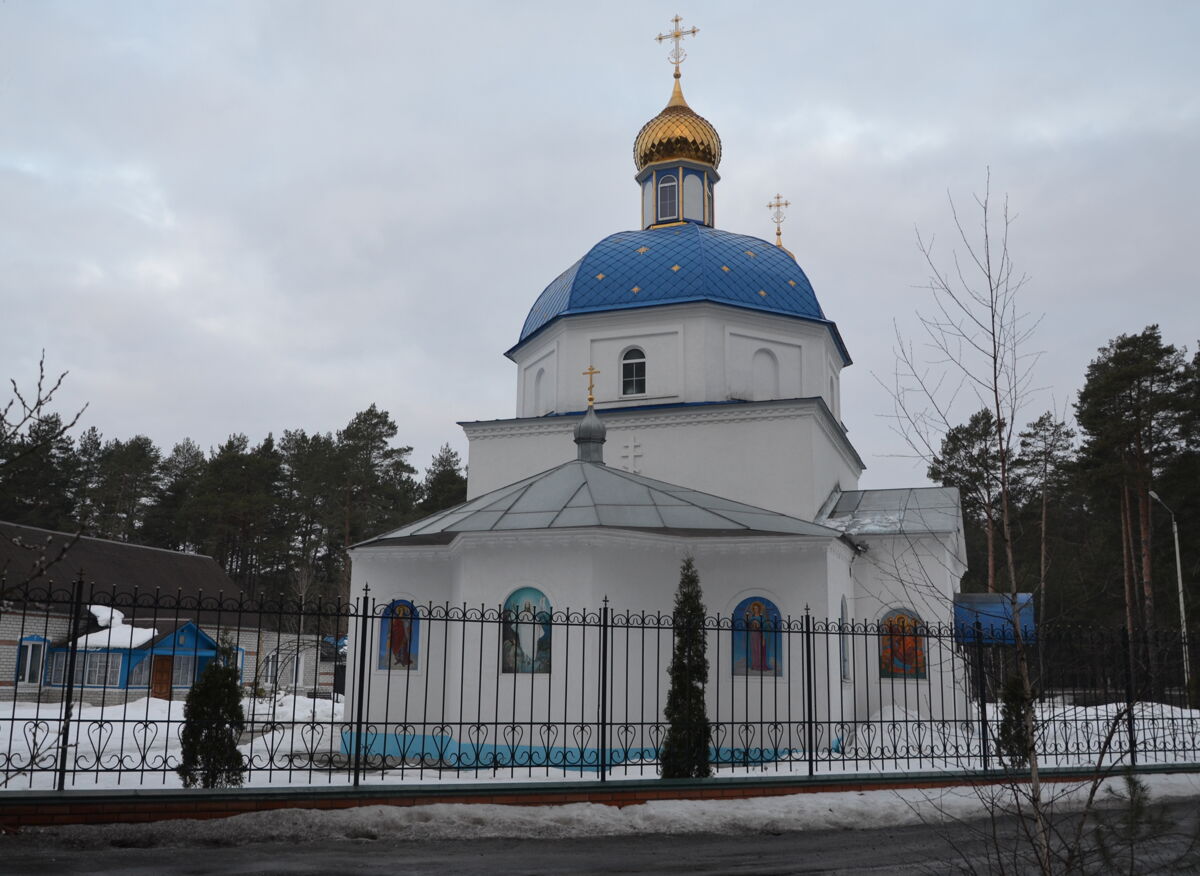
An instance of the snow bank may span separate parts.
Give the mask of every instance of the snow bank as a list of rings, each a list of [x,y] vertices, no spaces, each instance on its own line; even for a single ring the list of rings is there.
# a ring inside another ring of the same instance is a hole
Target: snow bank
[[[120,845],[159,846],[236,845],[269,842],[308,843],[340,839],[386,839],[392,841],[466,840],[492,838],[566,838],[625,835],[688,834],[750,835],[825,829],[868,829],[986,817],[994,804],[992,794],[1005,792],[961,786],[944,789],[813,793],[734,800],[705,801],[665,800],[619,808],[596,804],[572,804],[552,806],[508,806],[489,804],[436,804],[407,807],[367,806],[341,810],[291,809],[254,813],[207,821],[178,820],[150,824],[85,826],[27,829],[25,833],[42,836],[58,845],[82,847]],[[1192,773],[1142,776],[1156,801],[1200,796],[1200,777]],[[1059,806],[1078,806],[1086,796],[1087,785],[1054,785],[1053,792]],[[1115,791],[1122,789],[1121,779],[1107,783]]]

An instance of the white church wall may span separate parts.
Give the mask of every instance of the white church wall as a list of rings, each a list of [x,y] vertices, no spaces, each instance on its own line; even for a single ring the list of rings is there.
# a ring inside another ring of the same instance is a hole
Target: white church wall
[[[803,396],[802,364],[804,348],[798,343],[789,342],[776,338],[766,338],[760,333],[751,334],[730,329],[726,332],[727,398],[761,401],[776,398],[797,398]],[[764,353],[773,369],[770,381],[771,386],[765,385],[763,372]]]
[[[836,437],[837,426],[810,401],[672,409],[667,411],[604,412],[603,419],[608,429],[604,460],[611,466],[787,514],[811,520],[834,488],[855,489],[861,469],[846,445]],[[572,417],[463,424],[469,440],[468,499],[576,458]]]
[[[855,591],[852,614],[857,622],[877,626],[893,610],[914,614],[931,629],[943,628],[952,622],[953,600],[963,570],[954,550],[953,536],[931,534],[927,535],[885,535],[855,536],[868,547],[854,565]],[[894,714],[968,714],[966,684],[961,655],[948,637],[923,637],[927,664],[924,678],[881,678],[880,637],[864,636],[858,642],[860,653],[856,654],[857,680],[853,714],[844,717],[856,720]]]
[[[586,394],[586,381],[581,374],[591,365],[601,372],[595,377],[597,405],[600,409],[654,403],[682,402],[691,403],[754,399],[753,360],[758,350],[769,350],[779,363],[779,387],[773,398],[824,397],[832,410],[840,411],[840,402],[828,379],[841,371],[841,356],[827,328],[819,323],[705,302],[576,315],[555,322],[511,354],[518,367],[517,416],[535,416],[529,382],[536,373],[536,365],[554,349],[558,379],[554,401],[546,408],[561,412],[582,410]],[[633,345],[646,350],[647,391],[644,396],[629,397],[621,394],[621,353]]]
[[[441,671],[446,655],[444,639],[419,629],[416,665],[410,669],[390,668],[381,654],[382,614],[393,600],[408,600],[415,606],[443,604],[454,599],[455,563],[448,548],[431,547],[396,550],[383,547],[364,547],[352,551],[351,596],[371,607],[373,620],[365,626],[354,626],[349,632],[351,647],[348,653],[356,654],[360,639],[366,638],[368,650],[364,685],[370,710],[366,716],[369,720],[422,721],[430,696],[439,696],[443,687]],[[346,689],[351,703],[357,699],[359,664],[351,659],[347,665]]]
[[[522,416],[541,416],[554,411],[557,403],[557,382],[558,370],[557,343],[551,343],[533,360],[521,367],[520,394],[518,401],[518,408]]]
[[[820,745],[866,745],[869,733],[918,733],[905,717],[969,714],[960,661],[950,641],[926,640],[924,678],[885,677],[881,671],[881,636],[872,628],[844,637],[836,624],[845,597],[849,619],[877,624],[890,609],[903,609],[930,624],[944,622],[956,559],[939,538],[869,537],[867,553],[858,555],[843,540],[799,537],[685,538],[633,531],[584,530],[465,534],[448,547],[362,548],[354,551],[354,592],[368,582],[380,608],[395,597],[468,607],[467,620],[446,622],[438,611],[421,619],[416,664],[409,669],[380,667],[381,619],[372,621],[367,677],[369,704],[367,716],[383,739],[421,738],[420,746],[477,741],[544,748],[594,747],[600,660],[599,610],[606,595],[612,612],[607,667],[615,694],[607,704],[610,730],[635,745],[649,745],[665,699],[673,633],[655,617],[671,613],[682,557],[694,555],[709,614],[727,618],[724,628],[707,633],[710,663],[709,712],[721,721],[721,747],[733,750],[798,745],[794,730],[812,708]],[[498,614],[507,596],[523,587],[542,591],[559,621],[570,611],[575,623],[552,626],[550,671],[513,673],[503,669],[504,630]],[[811,634],[783,633],[769,673],[736,670],[735,631],[728,626],[736,608],[751,598],[773,604],[788,630],[804,630],[807,607]],[[940,567],[946,572],[923,583],[913,580],[918,571]],[[347,687],[352,711],[358,688],[353,660]],[[848,678],[842,679],[843,647],[847,653]],[[351,629],[351,654],[362,631]],[[809,671],[815,685],[811,698],[807,687]]]
[[[595,376],[595,396],[601,404],[634,400],[641,404],[674,402],[680,400],[682,394],[681,375],[683,368],[683,342],[681,326],[665,326],[653,331],[597,333],[589,338],[587,347],[571,350],[584,355],[564,359],[568,375],[574,368],[581,376],[581,382],[567,389],[566,405],[570,405],[570,396],[575,395],[575,406],[561,408],[565,410],[579,410],[586,395],[578,391],[587,386],[582,381],[582,375],[593,362],[604,362],[610,366]],[[646,389],[644,393],[627,395],[623,393],[622,364],[624,353],[635,348],[642,350],[646,358]]]

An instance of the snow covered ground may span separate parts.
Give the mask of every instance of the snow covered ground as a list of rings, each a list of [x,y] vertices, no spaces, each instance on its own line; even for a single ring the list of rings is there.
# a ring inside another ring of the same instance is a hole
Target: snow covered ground
[[[74,715],[68,761],[77,767],[67,775],[67,788],[176,788],[182,784],[173,770],[178,761],[183,702],[144,698],[125,703],[81,707]],[[249,766],[244,782],[248,787],[350,784],[354,778],[343,752],[353,727],[343,721],[342,703],[287,695],[244,701],[248,728],[240,748]],[[829,727],[840,743],[815,751],[814,773],[824,776],[906,772],[956,772],[981,767],[978,720],[937,722],[896,709],[853,725],[840,724]],[[1124,763],[1129,731],[1118,705],[1081,707],[1050,700],[1039,705],[1041,764],[1047,767],[1085,766],[1097,762],[1096,752],[1109,742],[1105,764]],[[11,721],[0,721],[0,789],[14,791],[56,788],[61,704],[16,703]],[[1142,702],[1133,711],[1139,764],[1183,764],[1200,762],[1200,711]],[[360,779],[365,783],[455,784],[489,782],[594,780],[595,768],[512,767],[448,770],[420,764],[399,769],[366,769]],[[718,777],[807,776],[810,769],[805,751],[781,748],[779,757],[765,763],[719,764]],[[656,778],[654,764],[622,763],[620,750],[610,752],[611,780]],[[990,707],[989,733],[994,741],[999,732],[999,708]]]
[[[756,835],[828,828],[858,830],[984,818],[997,806],[992,795],[1006,793],[1000,789],[962,787],[927,790],[829,792],[718,801],[655,801],[620,808],[598,804],[519,806],[480,804],[436,804],[407,807],[369,806],[338,810],[286,809],[202,821],[182,820],[143,824],[30,828],[23,833],[41,835],[56,845],[171,846],[235,845],[272,842],[311,843],[337,839],[442,840],[458,841],[491,838],[574,838],[604,836],[670,834]],[[1155,802],[1200,797],[1200,774],[1163,774],[1143,777]],[[1056,808],[1079,809],[1089,789],[1085,785],[1049,785]],[[1124,790],[1120,780],[1109,780],[1099,799],[1106,800]]]

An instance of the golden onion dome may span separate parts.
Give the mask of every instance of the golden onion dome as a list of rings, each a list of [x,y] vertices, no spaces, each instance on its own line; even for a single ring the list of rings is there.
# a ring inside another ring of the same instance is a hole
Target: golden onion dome
[[[721,157],[721,140],[713,125],[693,111],[684,100],[677,71],[671,98],[664,110],[644,125],[635,138],[634,149],[635,164],[638,171],[653,163],[680,159],[691,160],[717,167]]]

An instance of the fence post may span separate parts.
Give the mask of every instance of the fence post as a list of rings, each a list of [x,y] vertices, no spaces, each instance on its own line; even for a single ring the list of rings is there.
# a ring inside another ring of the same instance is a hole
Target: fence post
[[[600,672],[598,704],[599,710],[599,731],[598,735],[599,747],[599,780],[605,783],[608,764],[607,760],[608,688],[609,666],[609,600],[605,595],[601,612],[600,641]]]
[[[1135,665],[1133,653],[1134,642],[1129,628],[1122,627],[1122,643],[1124,647],[1126,667],[1127,735],[1130,766],[1134,767],[1137,765],[1136,732],[1134,712],[1135,688],[1135,681],[1134,677]]]
[[[360,783],[362,765],[365,683],[368,650],[370,650],[370,625],[369,620],[372,613],[370,609],[369,584],[364,584],[363,596],[357,601],[359,608],[359,645],[355,719],[354,730],[354,763],[353,786],[357,788]]]
[[[980,746],[983,770],[987,771],[990,767],[989,748],[989,731],[987,707],[987,686],[984,668],[984,644],[982,622],[977,618],[974,623],[977,694],[980,706]]]
[[[809,607],[806,603],[803,628],[805,661],[805,686],[806,690],[805,701],[806,716],[805,720],[806,734],[805,745],[809,777],[813,776],[815,771],[815,673],[813,664],[812,621]]]
[[[58,767],[57,790],[61,792],[65,789],[70,730],[73,710],[74,676],[78,653],[79,617],[82,609],[83,573],[81,569],[73,585],[67,671],[66,690],[60,739],[60,751]]]

